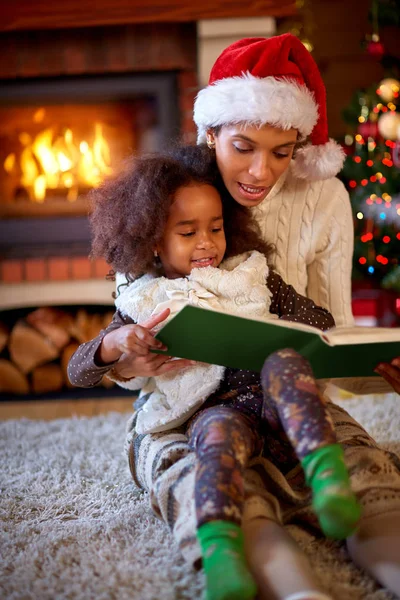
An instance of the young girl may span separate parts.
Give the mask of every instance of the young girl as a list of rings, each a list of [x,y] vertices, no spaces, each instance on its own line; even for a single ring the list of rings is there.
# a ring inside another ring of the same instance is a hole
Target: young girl
[[[81,346],[69,362],[69,377],[76,386],[92,384],[91,371],[81,359],[91,347],[95,363],[103,365],[112,377],[112,365],[125,353],[145,354],[149,348],[161,347],[147,329],[139,325],[166,308],[172,315],[186,303],[269,320],[273,316],[306,323],[325,329],[335,324],[328,312],[297,293],[266,265],[271,248],[262,240],[247,210],[219,193],[214,185],[218,183],[212,159],[205,148],[188,147],[177,150],[174,157],[158,156],[139,159],[128,172],[93,193],[95,204],[92,218],[94,254],[103,256],[117,271],[129,273],[130,284],[117,296],[116,327],[101,335],[96,347],[90,342]],[[358,504],[351,490],[341,447],[337,444],[332,422],[318,393],[311,369],[306,360],[293,351],[286,349],[271,355],[266,361],[261,374],[197,363],[178,374],[129,381],[129,389],[141,389],[147,401],[134,416],[131,427],[135,434],[157,433],[182,425],[197,458],[195,497],[198,537],[201,547],[209,600],[253,598],[257,589],[245,563],[241,525],[244,496],[243,472],[250,458],[261,453],[267,437],[267,450],[274,459],[294,466],[300,460],[313,493],[313,505],[325,535],[341,539],[347,537],[355,528],[359,515]],[[274,434],[281,439],[286,455],[272,443]]]

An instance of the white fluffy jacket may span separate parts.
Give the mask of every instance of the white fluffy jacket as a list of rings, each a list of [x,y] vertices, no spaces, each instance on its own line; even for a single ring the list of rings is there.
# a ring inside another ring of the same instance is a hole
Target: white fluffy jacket
[[[187,304],[238,315],[268,320],[275,317],[269,313],[271,294],[266,284],[268,269],[265,257],[257,251],[237,256],[226,260],[217,268],[209,267],[193,269],[188,277],[175,279],[145,275],[128,286],[116,300],[116,306],[122,314],[130,317],[136,322],[141,323],[157,312],[167,307],[171,309],[170,318]],[[182,424],[191,416],[218,387],[224,375],[225,367],[199,363],[178,373],[167,374],[149,379],[137,378],[125,383],[117,382],[123,387],[130,389],[142,389],[141,395],[147,392],[151,394],[144,407],[138,414],[136,431],[141,434],[165,431]]]

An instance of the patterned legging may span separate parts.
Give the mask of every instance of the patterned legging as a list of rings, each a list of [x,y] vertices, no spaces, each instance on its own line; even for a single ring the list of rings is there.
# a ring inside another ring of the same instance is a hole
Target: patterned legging
[[[273,458],[276,450],[268,445],[268,432],[280,435],[281,443],[276,446],[282,454],[282,448],[288,451],[288,462],[301,459],[313,450],[336,441],[333,423],[318,389],[309,362],[292,349],[284,349],[270,355],[264,364],[261,374],[261,384],[248,386],[222,394],[216,394],[207,401],[206,407],[194,415],[189,423],[187,432],[190,446],[196,451],[197,461],[195,495],[197,526],[212,520],[227,520],[240,524],[244,500],[244,487],[243,474],[250,458],[262,452],[265,443],[264,452]],[[276,456],[281,461],[285,458]]]

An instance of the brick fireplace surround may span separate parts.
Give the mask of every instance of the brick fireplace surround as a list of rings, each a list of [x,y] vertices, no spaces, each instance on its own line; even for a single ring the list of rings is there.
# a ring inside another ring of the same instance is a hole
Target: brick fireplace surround
[[[196,29],[194,23],[144,24],[118,25],[84,28],[2,33],[0,37],[0,77],[6,84],[14,80],[19,82],[69,76],[159,73],[172,72],[176,73],[178,108],[181,134],[184,141],[191,142],[196,138],[192,117],[193,101],[198,88],[196,69]],[[112,304],[111,293],[115,285],[104,278],[110,268],[103,260],[91,261],[86,254],[78,255],[58,250],[54,256],[50,254],[18,257],[0,255],[0,309],[7,309],[45,305],[80,304]]]

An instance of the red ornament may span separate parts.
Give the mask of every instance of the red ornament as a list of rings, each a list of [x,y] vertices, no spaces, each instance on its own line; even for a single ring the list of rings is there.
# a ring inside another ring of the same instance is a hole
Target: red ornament
[[[378,60],[382,58],[385,53],[385,49],[383,44],[381,42],[370,41],[367,45],[367,50],[368,54],[378,59]]]
[[[353,148],[351,146],[345,145],[343,146],[342,147],[344,152],[346,156],[351,156],[353,153]]]
[[[378,134],[378,130],[377,123],[368,122],[364,122],[366,123],[359,124],[357,129],[358,133],[364,137],[365,138],[371,137],[375,138]]]

